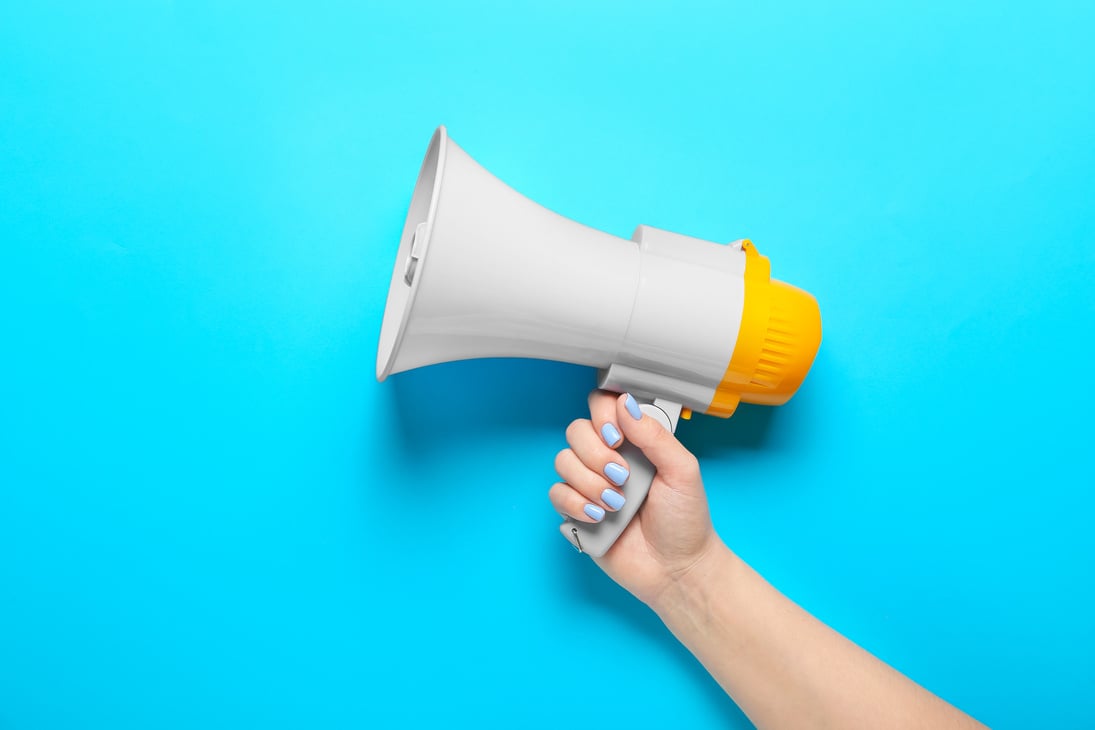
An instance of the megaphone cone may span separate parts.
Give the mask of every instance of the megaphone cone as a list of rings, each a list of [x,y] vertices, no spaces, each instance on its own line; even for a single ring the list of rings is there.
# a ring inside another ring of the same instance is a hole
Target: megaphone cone
[[[635,244],[571,221],[532,202],[495,178],[448,138],[442,126],[433,137],[416,186],[391,281],[377,361],[377,377],[439,362],[485,357],[522,357],[558,360],[597,367],[606,366],[620,349],[629,316],[640,259]]]

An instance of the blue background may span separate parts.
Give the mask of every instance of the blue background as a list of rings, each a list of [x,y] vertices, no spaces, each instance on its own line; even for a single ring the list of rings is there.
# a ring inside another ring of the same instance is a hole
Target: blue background
[[[997,727],[1075,727],[1095,723],[1093,356],[1095,352],[1095,7],[1088,3],[980,3],[610,4],[306,3],[4,3],[0,23],[0,728],[288,727],[745,727],[749,723],[653,616],[560,539],[546,493],[566,423],[582,415],[593,372],[556,362],[484,361],[437,366],[374,382],[375,347],[394,253],[420,160],[436,124],[501,179],[555,211],[625,238],[641,222],[716,241],[750,236],[781,278],[814,292],[823,310],[824,342],[806,386],[783,409],[743,408],[730,422],[697,416],[679,435],[701,458],[717,528],[732,547],[802,606],[932,690]]]

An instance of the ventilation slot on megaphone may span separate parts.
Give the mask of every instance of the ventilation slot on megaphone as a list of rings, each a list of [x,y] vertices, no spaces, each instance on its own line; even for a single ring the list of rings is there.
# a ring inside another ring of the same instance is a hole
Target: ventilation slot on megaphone
[[[423,222],[418,224],[413,235],[404,270],[404,281],[409,287],[413,282],[414,276],[416,272],[418,263],[422,255],[427,234],[428,226],[427,222]]]

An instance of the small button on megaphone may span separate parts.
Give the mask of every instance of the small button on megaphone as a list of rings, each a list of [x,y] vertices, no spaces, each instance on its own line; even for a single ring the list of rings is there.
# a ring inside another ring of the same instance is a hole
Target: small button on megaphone
[[[723,245],[641,225],[629,241],[585,226],[547,210],[508,187],[475,162],[439,127],[433,135],[419,174],[397,252],[382,323],[377,360],[377,378],[431,364],[475,358],[517,357],[555,360],[598,368],[598,387],[636,395],[646,411],[672,432],[681,414],[695,411],[728,418],[740,403],[784,404],[804,381],[821,341],[821,322],[817,302],[808,292],[770,278],[769,261],[746,239]],[[655,472],[639,451],[626,444],[619,449],[631,467],[624,508],[596,524],[572,521],[568,531],[576,548],[595,556],[604,555],[642,504]]]

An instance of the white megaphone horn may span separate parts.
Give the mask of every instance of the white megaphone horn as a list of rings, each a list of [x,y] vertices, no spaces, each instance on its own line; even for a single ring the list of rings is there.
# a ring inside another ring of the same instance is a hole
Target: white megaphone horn
[[[769,262],[745,239],[721,245],[641,225],[629,241],[582,225],[539,206],[492,176],[450,139],[442,126],[433,135],[420,171],[400,241],[382,324],[377,361],[377,378],[431,364],[474,358],[511,357],[555,360],[598,368],[598,387],[635,395],[643,410],[672,432],[693,410],[728,418],[740,403],[785,404],[806,377],[821,340],[819,305],[809,293],[769,277]],[[565,532],[576,548],[597,557],[604,555],[640,507],[656,472],[639,450],[626,443],[618,449],[630,465],[623,508],[595,524],[568,519]]]

